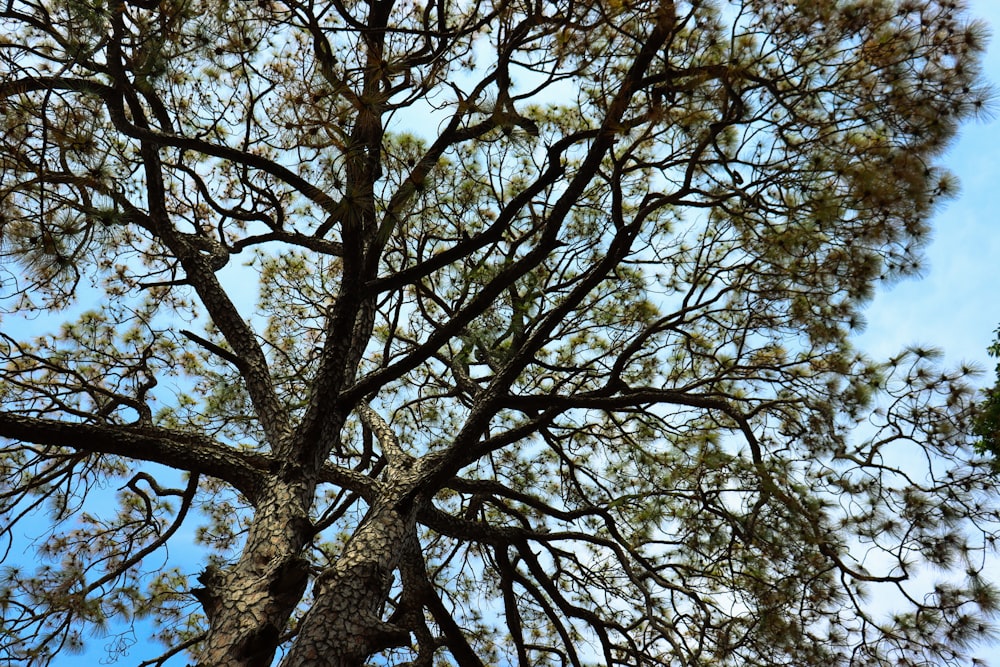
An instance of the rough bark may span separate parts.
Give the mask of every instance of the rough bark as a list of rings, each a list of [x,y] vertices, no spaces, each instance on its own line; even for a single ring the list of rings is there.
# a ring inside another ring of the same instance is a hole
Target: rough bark
[[[271,664],[281,634],[306,588],[308,577],[308,563],[299,553],[312,537],[312,529],[306,511],[310,490],[303,484],[272,480],[261,493],[261,501],[249,532],[246,545],[237,564],[223,570],[207,569],[199,579],[205,588],[196,592],[209,618],[210,628],[199,664],[208,667],[265,667]]]
[[[383,608],[391,587],[400,556],[407,551],[400,546],[406,541],[415,539],[415,510],[412,503],[400,500],[397,493],[381,499],[371,508],[334,566],[320,575],[314,583],[314,604],[301,623],[297,638],[281,667],[352,667],[362,664],[366,658],[385,648],[404,646],[409,643],[409,631],[382,620]]]
[[[865,609],[841,612],[863,584],[902,585],[910,552],[937,566],[969,559],[939,507],[976,530],[999,517],[976,494],[993,486],[961,449],[967,392],[959,378],[913,366],[897,396],[889,379],[905,356],[883,367],[855,355],[847,334],[877,278],[901,274],[923,240],[925,217],[948,188],[932,163],[956,119],[975,106],[976,30],[963,28],[956,3],[818,3],[634,1],[446,2],[205,2],[10,0],[0,14],[14,36],[0,52],[0,257],[25,270],[17,304],[0,293],[0,316],[18,312],[42,289],[53,301],[26,308],[25,318],[67,307],[87,278],[107,296],[100,309],[30,342],[0,333],[0,543],[46,504],[58,517],[38,554],[65,561],[30,575],[0,567],[0,660],[45,663],[50,645],[80,641],[76,629],[140,609],[167,626],[197,600],[206,614],[164,638],[167,659],[189,650],[201,667],[271,667],[343,667],[407,657],[414,664],[584,664],[582,642],[606,664],[924,664],[932,653],[951,665],[949,631],[968,631],[963,606],[989,597],[971,571],[968,592],[925,598],[912,626],[876,628]],[[157,577],[137,566],[201,510],[209,517],[204,547],[231,549],[203,571]],[[862,416],[879,390],[894,398],[877,441],[851,449],[840,416]],[[896,439],[929,451],[929,487],[886,465]],[[884,532],[887,571],[861,573],[847,551]],[[240,271],[261,270],[256,308],[230,271],[254,253]],[[89,489],[116,489],[119,505],[90,518]],[[161,465],[189,474],[185,491],[155,477]],[[826,621],[834,631],[827,642],[804,640]],[[947,409],[921,396],[948,392]],[[961,472],[935,470],[942,455]]]

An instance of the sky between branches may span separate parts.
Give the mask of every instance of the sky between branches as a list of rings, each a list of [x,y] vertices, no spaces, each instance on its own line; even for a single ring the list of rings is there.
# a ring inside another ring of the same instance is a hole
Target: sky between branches
[[[857,345],[876,358],[884,358],[911,344],[928,345],[943,349],[946,365],[952,366],[964,361],[975,362],[985,370],[982,382],[993,381],[992,369],[995,364],[985,352],[1000,321],[1000,152],[1000,0],[969,0],[970,14],[989,23],[993,35],[984,62],[984,74],[997,91],[992,114],[963,127],[958,138],[945,156],[944,163],[960,178],[961,194],[941,209],[933,220],[934,237],[926,249],[927,260],[922,279],[910,279],[880,290],[866,312],[868,326],[857,338]],[[85,655],[67,656],[54,662],[53,667],[66,667],[98,661],[106,653],[99,638]],[[1000,667],[1000,644],[977,651],[980,657]],[[143,650],[140,643],[121,664],[132,664],[142,659]],[[994,579],[1000,579],[1000,553],[994,556]]]
[[[984,73],[995,89],[992,114],[963,126],[958,139],[946,153],[944,162],[959,178],[961,189],[958,197],[944,205],[933,220],[933,238],[926,250],[927,260],[922,279],[910,279],[879,291],[866,312],[868,327],[858,338],[858,346],[877,357],[890,356],[903,345],[918,343],[941,348],[950,366],[963,361],[975,361],[991,372],[995,362],[989,360],[985,352],[1000,321],[1000,186],[1000,25],[1000,0],[969,0],[970,14],[989,23],[992,34],[984,63]]]

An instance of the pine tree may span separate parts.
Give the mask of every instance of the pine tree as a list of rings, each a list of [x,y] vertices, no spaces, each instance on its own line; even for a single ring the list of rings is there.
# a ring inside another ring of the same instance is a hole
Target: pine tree
[[[956,0],[501,0],[449,3],[444,0],[158,0],[9,0],[0,11],[0,326],[0,554],[0,663],[37,665],[94,641],[127,663],[121,628],[153,628],[164,655],[150,664],[195,662],[206,667],[409,665],[957,665],[988,630],[1000,600],[982,570],[998,531],[995,476],[975,447],[968,369],[941,370],[931,350],[911,349],[883,363],[853,348],[850,336],[878,284],[915,273],[933,212],[956,188],[937,160],[959,126],[988,103],[978,70],[985,31]]]

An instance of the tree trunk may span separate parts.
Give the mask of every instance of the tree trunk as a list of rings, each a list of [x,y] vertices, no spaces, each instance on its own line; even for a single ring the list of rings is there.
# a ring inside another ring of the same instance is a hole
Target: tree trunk
[[[398,566],[405,540],[415,539],[415,510],[411,502],[399,503],[397,494],[392,494],[393,499],[381,499],[374,504],[344,549],[342,556],[335,565],[317,578],[314,590],[315,603],[300,625],[298,635],[290,651],[282,663],[282,667],[359,667],[371,655],[386,648],[409,645],[409,632],[380,619],[393,582],[393,572]]]
[[[205,587],[194,591],[209,618],[210,628],[199,664],[205,667],[269,667],[273,660],[279,637],[305,590],[308,579],[308,563],[299,553],[312,536],[312,528],[305,509],[311,493],[306,484],[292,484],[275,479],[264,489],[240,560],[225,571],[210,567],[198,578]]]

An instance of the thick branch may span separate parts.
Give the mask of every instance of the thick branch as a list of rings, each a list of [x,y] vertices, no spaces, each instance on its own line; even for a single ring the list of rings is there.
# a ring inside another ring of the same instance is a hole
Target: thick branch
[[[249,498],[253,498],[261,478],[260,470],[252,462],[251,457],[205,436],[150,426],[108,426],[28,417],[8,412],[0,412],[0,437],[47,446],[68,448],[80,452],[116,455],[131,459],[156,463],[180,470],[200,473],[226,481]]]

